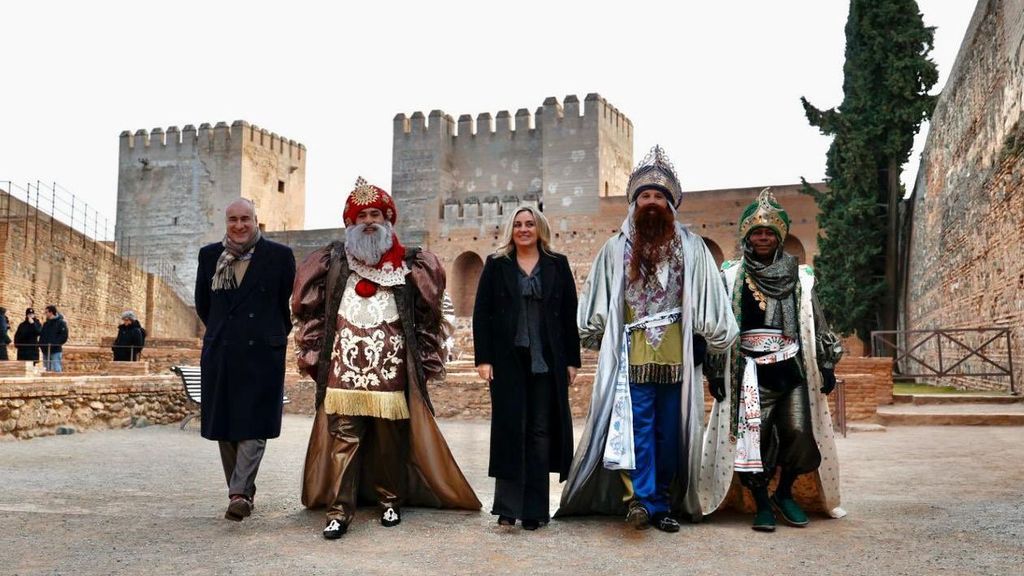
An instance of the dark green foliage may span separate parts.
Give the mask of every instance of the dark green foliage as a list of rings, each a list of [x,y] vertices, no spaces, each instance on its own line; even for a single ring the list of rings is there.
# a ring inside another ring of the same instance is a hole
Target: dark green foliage
[[[819,254],[815,259],[815,273],[819,280],[818,295],[838,331],[846,335],[856,333],[864,340],[879,324],[879,312],[883,299],[895,296],[884,281],[888,217],[886,205],[890,193],[900,194],[899,190],[890,191],[889,184],[900,180],[888,178],[888,169],[900,170],[911,152],[914,135],[933,110],[936,97],[927,94],[937,80],[937,69],[928,56],[932,48],[934,28],[925,27],[915,0],[852,0],[845,31],[844,98],[840,107],[822,111],[801,98],[809,123],[834,138],[827,155],[826,177],[830,189],[823,194],[804,183],[804,191],[814,196],[819,209]]]

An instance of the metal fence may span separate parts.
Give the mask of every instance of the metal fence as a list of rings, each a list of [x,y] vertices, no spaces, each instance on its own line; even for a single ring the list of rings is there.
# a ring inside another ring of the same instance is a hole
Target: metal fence
[[[115,227],[114,222],[90,206],[83,200],[56,182],[46,183],[39,181],[22,185],[8,180],[0,180],[0,189],[8,194],[0,203],[0,216],[8,221],[20,217],[37,219],[43,215],[66,224],[69,228],[79,232],[86,238],[99,242],[109,242],[114,240]],[[55,233],[51,225],[51,236]],[[13,198],[21,202],[12,202]]]
[[[69,242],[75,237],[71,231],[79,232],[83,246],[92,240],[95,250],[101,242],[110,245],[116,255],[146,272],[159,276],[180,295],[191,293],[192,286],[180,277],[172,262],[163,254],[154,250],[133,246],[131,237],[116,237],[115,222],[93,208],[83,200],[56,182],[47,183],[40,181],[21,184],[8,180],[0,180],[0,207],[0,216],[6,223],[21,219],[37,221],[35,226],[23,226],[24,246]],[[44,231],[41,236],[39,222],[51,219],[65,224],[68,228],[66,237],[51,224],[48,234]],[[10,234],[10,226],[5,233]]]
[[[1017,395],[1012,356],[1012,329],[1005,327],[889,331],[872,331],[872,348],[875,356],[895,355],[894,370],[898,370],[900,376],[911,378],[932,378],[937,379],[1006,377],[1009,381],[1009,393]]]

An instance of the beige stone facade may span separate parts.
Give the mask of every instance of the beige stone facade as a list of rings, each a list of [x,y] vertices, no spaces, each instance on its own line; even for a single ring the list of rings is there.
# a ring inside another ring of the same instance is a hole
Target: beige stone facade
[[[186,303],[167,282],[138,268],[130,261],[117,255],[109,243],[97,242],[61,222],[13,197],[0,190],[0,298],[0,305],[6,307],[12,324],[12,337],[26,307],[33,307],[42,322],[45,305],[52,304],[64,315],[69,326],[69,344],[97,344],[102,338],[116,336],[121,313],[126,310],[134,310],[151,338],[175,338],[194,339],[197,334],[198,322],[190,302]],[[14,358],[14,349],[11,345],[9,352]]]
[[[1024,0],[979,0],[953,69],[937,103],[910,205],[909,250],[902,309],[906,329],[962,328],[993,326],[1011,327],[1017,391],[1024,382],[1024,260],[1021,256],[1024,243],[1024,104]],[[1008,378],[955,377],[950,383],[969,388],[1007,390]],[[916,356],[937,367],[939,350],[933,342],[914,351]],[[989,347],[986,352],[1005,367],[1008,363],[1005,348]],[[962,365],[973,371],[993,371],[975,357]],[[957,345],[947,343],[947,356],[961,352]],[[915,372],[922,366],[910,362],[905,368]]]
[[[242,121],[235,121],[230,127],[222,121],[214,126],[203,124],[197,129],[189,124],[181,130],[175,127],[121,132],[120,140],[116,238],[118,253],[138,261],[145,270],[159,272],[187,302],[192,302],[198,249],[203,245],[221,239],[224,231],[223,209],[234,199],[245,197],[255,202],[261,227],[268,231],[304,228],[306,146]]]

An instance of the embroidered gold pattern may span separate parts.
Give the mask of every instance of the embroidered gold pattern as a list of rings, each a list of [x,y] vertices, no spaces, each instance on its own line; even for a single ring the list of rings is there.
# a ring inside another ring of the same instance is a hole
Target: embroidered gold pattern
[[[398,352],[404,349],[404,338],[400,335],[387,337],[383,329],[373,330],[368,336],[357,336],[347,327],[338,332],[331,358],[335,376],[342,382],[351,384],[352,388],[368,390],[381,387],[381,382],[374,368],[379,367],[380,377],[390,380],[396,377],[399,366],[403,361]],[[384,352],[386,343],[390,345],[386,356]]]
[[[356,182],[356,186],[351,195],[353,200],[356,205],[369,205],[377,200],[378,194],[376,190],[373,186],[369,185],[367,181],[361,177],[359,177]]]

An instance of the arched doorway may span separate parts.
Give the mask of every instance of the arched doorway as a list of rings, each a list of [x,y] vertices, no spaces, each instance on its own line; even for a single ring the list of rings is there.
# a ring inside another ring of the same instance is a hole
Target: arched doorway
[[[806,264],[806,254],[805,249],[801,241],[793,235],[788,235],[783,244],[783,251],[797,258],[799,264]]]
[[[473,252],[468,251],[459,255],[454,261],[452,280],[449,284],[449,292],[452,299],[457,317],[468,317],[472,315],[479,278],[483,267],[483,262],[480,256]]]
[[[718,243],[707,237],[702,237],[706,245],[715,261],[719,268],[724,260],[724,254]]]

